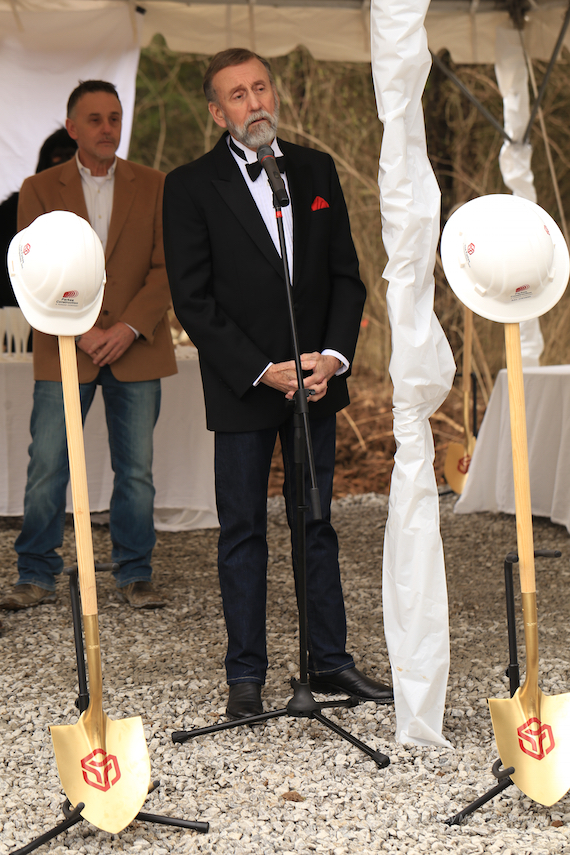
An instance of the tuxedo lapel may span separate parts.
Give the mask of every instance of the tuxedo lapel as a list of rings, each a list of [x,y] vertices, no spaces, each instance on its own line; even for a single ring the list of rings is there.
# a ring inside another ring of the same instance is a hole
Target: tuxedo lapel
[[[273,265],[278,273],[283,276],[283,263],[264,222],[258,208],[228,147],[225,134],[217,144],[213,151],[218,177],[212,180],[212,184],[221,197],[232,211],[242,226],[268,261]]]
[[[131,209],[136,192],[134,174],[127,161],[117,159],[114,182],[113,204],[106,248],[106,260],[110,258]]]

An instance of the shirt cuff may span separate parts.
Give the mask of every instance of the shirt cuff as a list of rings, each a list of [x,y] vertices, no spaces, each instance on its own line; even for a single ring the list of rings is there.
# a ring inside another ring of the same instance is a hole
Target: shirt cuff
[[[273,362],[269,362],[267,365],[257,378],[253,383],[254,387],[258,386],[264,375],[270,367],[274,364]]]
[[[127,326],[134,332],[135,336],[135,340],[139,338],[141,333],[132,326],[126,322],[123,321],[123,323]]]
[[[335,372],[335,376],[339,376],[345,373],[349,370],[350,365],[344,356],[338,352],[332,349],[326,349],[322,351],[322,355],[330,355],[336,357],[341,363],[340,368]]]

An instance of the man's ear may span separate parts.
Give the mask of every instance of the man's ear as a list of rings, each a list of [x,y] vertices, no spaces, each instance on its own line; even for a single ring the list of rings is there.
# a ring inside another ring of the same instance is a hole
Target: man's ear
[[[209,111],[213,118],[216,124],[222,128],[227,128],[227,124],[223,112],[218,105],[214,102],[209,102],[208,107]]]
[[[66,120],[66,129],[69,135],[73,140],[77,140],[77,134],[75,124],[72,119],[68,118]]]

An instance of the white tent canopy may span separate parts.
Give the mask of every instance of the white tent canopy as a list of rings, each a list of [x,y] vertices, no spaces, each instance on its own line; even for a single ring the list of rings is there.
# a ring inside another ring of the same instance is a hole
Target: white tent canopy
[[[80,78],[99,77],[112,80],[119,88],[126,119],[120,155],[126,155],[130,134],[130,121],[134,104],[134,76],[140,44],[147,45],[158,32],[163,35],[172,50],[210,54],[229,46],[242,45],[268,56],[283,55],[303,44],[316,59],[370,62],[370,0],[235,0],[229,3],[212,0],[191,4],[180,0],[25,0],[0,0],[0,117],[0,200],[19,188],[23,179],[34,171],[39,149],[44,139],[65,121],[65,100]],[[432,0],[425,20],[429,46],[433,52],[447,47],[456,63],[495,62],[495,28],[511,26],[505,2],[453,0]],[[531,56],[548,60],[558,34],[565,7],[563,0],[536,3],[526,16],[525,37]]]
[[[171,0],[143,0],[139,5],[146,9],[143,33],[143,45],[148,43],[155,33],[160,32],[172,50],[211,54],[222,48],[240,44],[268,56],[285,55],[300,44],[304,45],[316,59],[346,61],[370,61],[370,0],[239,0],[229,3],[215,1],[188,4]],[[495,58],[495,33],[497,26],[508,26],[510,21],[505,2],[455,0],[431,0],[425,23],[430,49],[435,52],[447,47],[456,63],[493,63]],[[531,55],[539,59],[549,60],[559,29],[565,3],[555,1],[537,4],[527,15],[526,29]]]

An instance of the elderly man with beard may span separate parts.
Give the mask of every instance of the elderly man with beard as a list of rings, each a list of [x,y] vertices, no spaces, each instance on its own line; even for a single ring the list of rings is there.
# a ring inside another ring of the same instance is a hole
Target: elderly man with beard
[[[283,270],[271,188],[259,169],[256,153],[261,145],[271,144],[280,161],[284,155],[284,181],[292,202],[282,212],[306,389],[310,389],[310,423],[323,519],[314,519],[309,508],[306,524],[308,640],[310,686],[314,691],[342,693],[383,704],[392,700],[392,689],[360,673],[346,647],[346,621],[338,558],[338,541],[330,520],[335,449],[335,414],[349,403],[346,381],[354,354],[365,296],[343,196],[333,161],[328,155],[276,139],[279,99],[268,62],[247,49],[231,49],[215,55],[205,75],[204,90],[213,120],[226,131],[212,151],[166,176],[164,204],[164,237],[167,268],[176,314],[199,351],[208,425],[215,433],[215,481],[220,528],[218,567],[228,638],[226,668],[229,691],[227,714],[232,720],[262,712],[261,690],[266,674],[267,487],[273,449],[279,433],[285,472],[284,494],[292,539],[295,571],[296,509],[291,401],[297,388]]]

